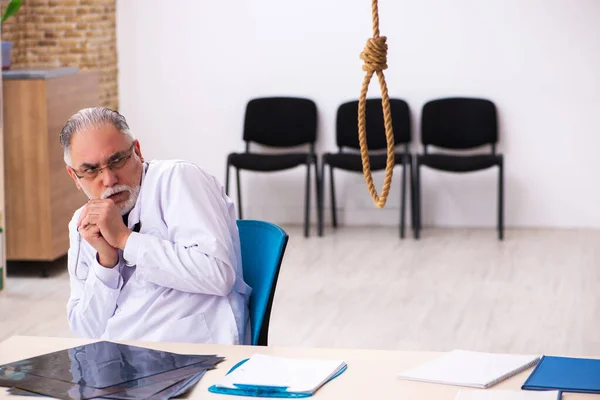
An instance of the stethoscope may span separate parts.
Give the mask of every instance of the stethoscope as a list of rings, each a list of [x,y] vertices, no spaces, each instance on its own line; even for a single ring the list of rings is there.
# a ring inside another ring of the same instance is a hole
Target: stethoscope
[[[77,230],[78,241],[77,245],[76,260],[75,259],[74,273],[75,277],[80,281],[85,281],[87,278],[89,271],[85,275],[83,278],[79,277],[78,274],[78,263],[80,254],[81,244],[81,236]]]

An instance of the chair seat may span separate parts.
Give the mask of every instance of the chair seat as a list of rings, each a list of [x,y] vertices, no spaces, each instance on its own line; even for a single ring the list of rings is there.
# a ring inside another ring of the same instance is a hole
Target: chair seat
[[[301,165],[305,165],[309,157],[312,157],[311,153],[305,152],[303,153],[269,154],[247,153],[233,153],[229,154],[228,159],[229,164],[237,168],[242,169],[256,171],[276,171],[288,169]]]
[[[502,164],[502,155],[496,154],[470,155],[465,156],[461,155],[437,154],[425,154],[423,155],[418,155],[418,163],[434,169],[452,172],[466,172],[482,170],[498,165]]]
[[[325,153],[323,156],[323,162],[335,168],[351,171],[359,172],[363,172],[362,160],[360,154],[346,153]],[[383,154],[381,155],[370,155],[370,167],[371,171],[382,170],[386,168],[387,155]],[[395,165],[402,165],[404,158],[409,165],[411,162],[411,155],[403,153],[395,153]]]

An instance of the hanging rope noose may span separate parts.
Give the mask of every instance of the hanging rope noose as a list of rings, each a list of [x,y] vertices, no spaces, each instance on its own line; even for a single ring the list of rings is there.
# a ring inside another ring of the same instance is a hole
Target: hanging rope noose
[[[388,92],[383,70],[387,69],[387,51],[386,36],[380,36],[379,27],[378,0],[372,0],[373,38],[368,39],[367,43],[360,57],[364,62],[362,69],[366,72],[363,82],[359,99],[358,114],[359,142],[363,168],[363,172],[365,177],[368,189],[375,204],[379,208],[384,208],[390,187],[393,173],[394,163],[394,141]],[[384,120],[387,145],[387,156],[385,176],[381,197],[379,197],[373,183],[370,167],[370,163],[366,138],[366,97],[370,80],[375,72],[378,78],[381,89]]]

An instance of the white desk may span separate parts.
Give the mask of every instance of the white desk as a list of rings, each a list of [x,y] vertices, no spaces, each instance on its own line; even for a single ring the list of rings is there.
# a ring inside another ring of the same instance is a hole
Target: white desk
[[[453,400],[460,388],[449,386],[407,381],[396,378],[398,372],[436,357],[440,353],[341,349],[296,348],[208,345],[168,343],[123,342],[129,344],[179,353],[196,354],[216,354],[227,358],[214,370],[208,371],[188,397],[192,399],[243,399],[244,397],[215,394],[208,392],[207,388],[224,376],[229,369],[239,361],[257,352],[281,356],[330,359],[344,359],[348,365],[347,371],[320,389],[313,398],[318,400],[331,399],[354,399],[433,400]],[[82,339],[14,336],[0,344],[0,364],[11,362],[96,341]],[[487,390],[502,389],[518,389],[530,373],[532,369],[526,371]],[[563,400],[585,399],[600,399],[600,395],[563,394]],[[0,398],[21,399],[25,398],[7,395],[5,388],[0,388]]]

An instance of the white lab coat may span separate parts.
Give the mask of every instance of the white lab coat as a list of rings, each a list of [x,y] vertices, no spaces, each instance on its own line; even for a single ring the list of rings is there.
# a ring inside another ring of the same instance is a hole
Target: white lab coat
[[[183,161],[154,161],[144,164],[141,189],[135,206],[129,214],[128,226],[131,230],[140,221],[141,231],[131,233],[123,252],[119,251],[119,264],[113,269],[103,268],[97,261],[97,252],[77,233],[76,222],[83,208],[76,211],[69,225],[70,243],[68,258],[71,292],[67,307],[68,319],[71,329],[79,336],[109,340],[133,340],[202,343],[249,344],[251,335],[248,308],[248,302],[251,289],[243,280],[240,247],[234,206],[216,179],[194,164]]]

